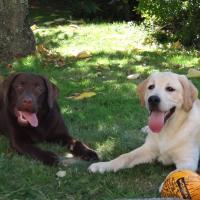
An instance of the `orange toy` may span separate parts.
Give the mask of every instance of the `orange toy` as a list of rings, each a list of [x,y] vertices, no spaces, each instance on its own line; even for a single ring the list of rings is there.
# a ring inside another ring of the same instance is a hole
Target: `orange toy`
[[[170,173],[166,178],[162,186],[161,187],[161,196],[164,197],[174,197],[183,199],[196,200],[200,200],[200,176],[196,173],[189,170],[178,170],[180,171],[175,171]]]

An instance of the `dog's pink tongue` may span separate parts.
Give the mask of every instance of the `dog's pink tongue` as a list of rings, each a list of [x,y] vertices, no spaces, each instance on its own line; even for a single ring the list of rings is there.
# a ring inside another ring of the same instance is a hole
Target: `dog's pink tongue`
[[[152,132],[159,133],[163,127],[164,125],[164,112],[161,112],[153,111],[150,116],[149,119],[148,125]]]
[[[37,117],[35,113],[31,113],[22,111],[20,111],[23,117],[28,121],[31,126],[36,127],[38,126],[38,121]]]

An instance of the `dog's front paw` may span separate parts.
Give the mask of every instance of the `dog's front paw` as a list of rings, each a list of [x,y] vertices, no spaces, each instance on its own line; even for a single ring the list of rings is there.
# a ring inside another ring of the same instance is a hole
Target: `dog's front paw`
[[[96,173],[98,172],[103,174],[104,172],[113,171],[113,168],[112,170],[111,166],[109,162],[100,162],[92,164],[91,164],[88,169],[90,171],[88,172]]]
[[[84,144],[79,141],[76,141],[72,144],[71,144],[69,148],[72,154],[78,157],[79,157],[84,160],[89,161],[99,161],[99,157],[97,153],[93,150],[88,147],[88,146]]]
[[[91,149],[87,149],[85,153],[82,157],[83,160],[90,161],[97,161],[95,162],[99,161],[99,157],[97,153],[93,150]]]

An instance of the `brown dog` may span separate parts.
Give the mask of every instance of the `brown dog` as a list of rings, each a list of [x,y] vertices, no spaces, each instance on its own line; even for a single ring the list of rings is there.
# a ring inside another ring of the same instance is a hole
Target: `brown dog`
[[[0,132],[7,135],[13,148],[19,153],[28,155],[33,158],[39,160],[45,164],[52,165],[58,163],[60,159],[55,153],[49,151],[45,151],[33,145],[33,143],[42,141],[55,142],[59,142],[63,145],[66,145],[72,154],[86,160],[98,160],[98,156],[95,151],[92,150],[82,143],[74,139],[70,136],[62,118],[59,109],[56,99],[58,95],[58,90],[56,86],[43,76],[30,73],[17,73],[9,76],[0,86]]]

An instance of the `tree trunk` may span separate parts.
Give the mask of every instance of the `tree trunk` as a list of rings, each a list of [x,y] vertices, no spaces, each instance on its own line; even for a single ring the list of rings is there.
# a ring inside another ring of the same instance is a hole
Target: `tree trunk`
[[[14,59],[12,58],[25,56],[35,51],[35,43],[34,36],[28,22],[28,0],[0,0],[0,63],[1,61],[8,62]]]

